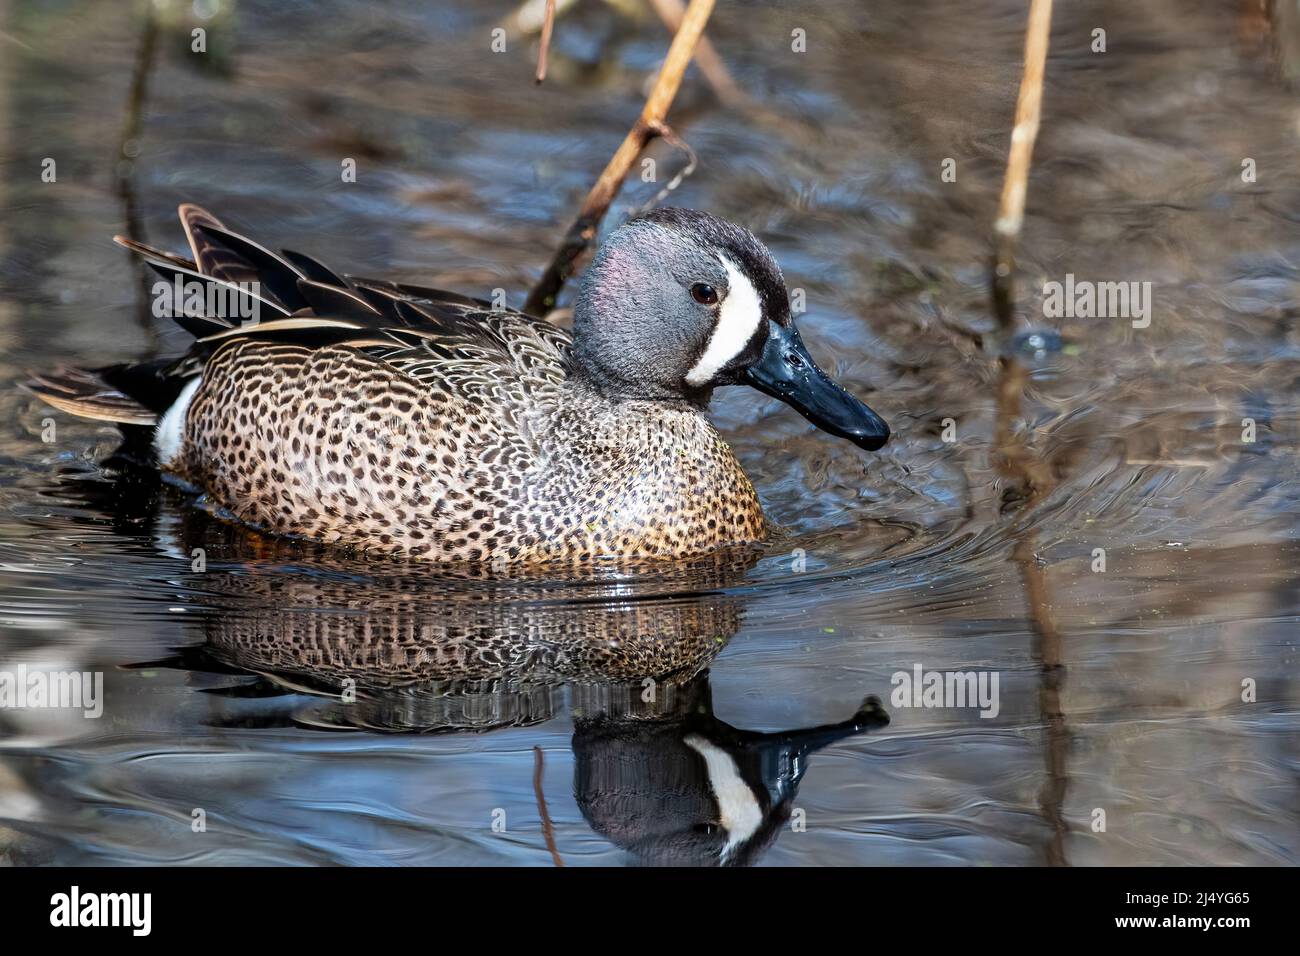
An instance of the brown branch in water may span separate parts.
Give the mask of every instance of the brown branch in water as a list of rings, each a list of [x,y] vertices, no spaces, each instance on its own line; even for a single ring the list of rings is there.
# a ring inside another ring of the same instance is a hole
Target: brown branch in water
[[[143,13],[144,19],[132,71],[130,88],[118,137],[115,177],[115,190],[122,204],[124,231],[129,238],[139,241],[146,239],[137,196],[135,168],[143,129],[143,120],[148,94],[149,81],[157,62],[159,27],[155,9],[150,5]],[[133,256],[133,266],[138,279],[137,312],[138,320],[148,340],[150,356],[156,355],[160,344],[160,336],[149,305],[151,288],[156,278],[142,260]]]
[[[1036,532],[1022,524],[1010,533],[1015,542],[1012,559],[1020,568],[1034,641],[1034,653],[1040,665],[1038,706],[1044,729],[1046,779],[1040,793],[1040,807],[1051,832],[1045,848],[1046,863],[1053,866],[1068,865],[1065,846],[1070,827],[1063,811],[1067,792],[1070,734],[1062,705],[1062,688],[1065,674],[1063,636],[1056,623],[1047,577],[1036,556]],[[1024,65],[1006,173],[995,229],[995,256],[991,278],[992,304],[999,329],[1006,339],[1015,328],[1014,257],[1021,232],[1032,153],[1040,122],[1044,73],[1051,24],[1052,0],[1032,0],[1026,37]],[[1020,419],[1028,370],[1012,353],[1000,356],[993,447],[997,469],[1019,484],[1027,499],[1021,505],[1022,515],[1052,492],[1056,480],[1049,463],[1041,459],[1016,432],[1015,423]]]
[[[536,84],[540,85],[545,79],[547,70],[548,56],[553,31],[556,8],[556,0],[546,0],[545,15],[541,32],[537,67],[535,78]]]
[[[999,470],[1020,483],[1026,495],[1025,507],[1036,504],[1052,490],[1055,480],[1051,467],[1032,451],[1022,437],[1016,435],[1015,424],[1020,418],[1024,388],[1028,380],[1028,370],[1013,356],[1002,356],[999,360],[1000,366],[998,384],[994,442]]]
[[[992,279],[994,312],[1001,330],[1006,333],[1014,327],[1014,257],[1023,221],[1028,178],[1033,150],[1040,122],[1045,66],[1049,40],[1053,0],[1031,0],[1025,46],[1024,67],[1017,103],[1006,174],[995,225],[995,254]]]
[[[1004,184],[995,225],[995,257],[991,278],[993,308],[1000,331],[1006,336],[1015,329],[1014,256],[1023,223],[1027,185],[1033,149],[1040,122],[1043,84],[1051,21],[1052,0],[1031,0],[1025,44],[1024,64]],[[1019,418],[1027,372],[1015,357],[1004,354],[1000,360],[995,443],[1001,470],[1021,482],[1032,504],[1048,493],[1053,483],[1050,467],[1035,457],[1015,433],[1014,422]]]
[[[1062,634],[1056,623],[1045,571],[1039,564],[1035,551],[1036,533],[1031,531],[1018,540],[1012,558],[1020,567],[1034,640],[1034,654],[1039,663],[1039,714],[1044,728],[1046,779],[1039,793],[1039,802],[1045,821],[1051,829],[1045,848],[1046,863],[1050,866],[1068,866],[1065,843],[1070,828],[1064,810],[1069,781],[1068,760],[1071,735],[1062,706],[1062,692],[1065,676]]]
[[[595,238],[601,220],[620,189],[630,169],[647,144],[666,130],[665,117],[675,97],[714,6],[714,0],[691,0],[640,116],[608,163],[588,194],[553,258],[529,296],[523,311],[542,316],[554,305],[559,292],[572,270],[574,264]]]
[[[543,834],[554,863],[558,868],[565,865],[558,851],[555,841],[553,827],[546,804],[543,788],[543,778],[544,758],[542,749],[535,745],[533,749],[535,759],[534,764],[533,787],[542,824]]]

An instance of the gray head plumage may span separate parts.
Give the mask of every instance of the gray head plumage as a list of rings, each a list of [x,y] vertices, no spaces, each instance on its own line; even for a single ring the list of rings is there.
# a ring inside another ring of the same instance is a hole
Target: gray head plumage
[[[869,450],[879,449],[889,437],[889,428],[878,415],[827,376],[809,355],[791,318],[788,295],[781,271],[768,249],[748,230],[705,213],[679,208],[663,208],[627,222],[604,242],[584,276],[574,315],[576,373],[611,398],[686,401],[706,407],[715,386],[745,383],[792,406],[817,427]]]
[[[662,208],[630,221],[608,236],[585,273],[575,311],[575,345],[579,366],[602,391],[626,398],[685,399],[705,403],[714,385],[732,383],[736,369],[757,357],[767,333],[767,319],[788,325],[789,305],[783,276],[771,253],[750,231],[706,213],[678,208]],[[686,381],[705,354],[729,300],[740,306],[737,296],[742,292],[757,299],[758,314],[734,317],[741,329],[730,342],[734,347],[706,380]],[[715,290],[717,302],[699,302],[691,290],[702,285]]]

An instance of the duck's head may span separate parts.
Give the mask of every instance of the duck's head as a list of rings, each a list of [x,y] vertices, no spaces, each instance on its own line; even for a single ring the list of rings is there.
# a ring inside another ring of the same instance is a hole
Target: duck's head
[[[618,399],[683,400],[706,406],[715,387],[747,384],[792,406],[817,427],[872,451],[883,446],[891,433],[882,418],[830,378],[812,360],[794,324],[782,272],[767,248],[750,231],[700,211],[664,207],[626,223],[607,238],[584,275],[575,313],[575,351],[579,371],[606,395]]]

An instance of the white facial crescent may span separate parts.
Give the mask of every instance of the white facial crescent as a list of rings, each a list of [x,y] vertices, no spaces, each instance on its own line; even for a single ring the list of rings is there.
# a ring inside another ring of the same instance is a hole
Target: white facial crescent
[[[719,371],[741,351],[754,335],[763,319],[761,299],[749,279],[727,258],[718,256],[727,273],[729,290],[719,309],[718,320],[705,351],[694,367],[685,376],[686,384],[693,386],[704,385],[715,377]]]

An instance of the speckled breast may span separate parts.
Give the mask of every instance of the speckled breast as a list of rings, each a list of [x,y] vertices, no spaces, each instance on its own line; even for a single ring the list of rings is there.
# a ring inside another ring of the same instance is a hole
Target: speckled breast
[[[725,442],[697,409],[652,402],[610,402],[566,384],[481,383],[473,392],[416,380],[363,351],[344,347],[315,348],[240,340],[212,355],[188,410],[177,471],[241,520],[274,532],[438,560],[501,563],[594,562],[607,558],[661,560],[688,556],[764,538],[768,529],[754,489]]]

